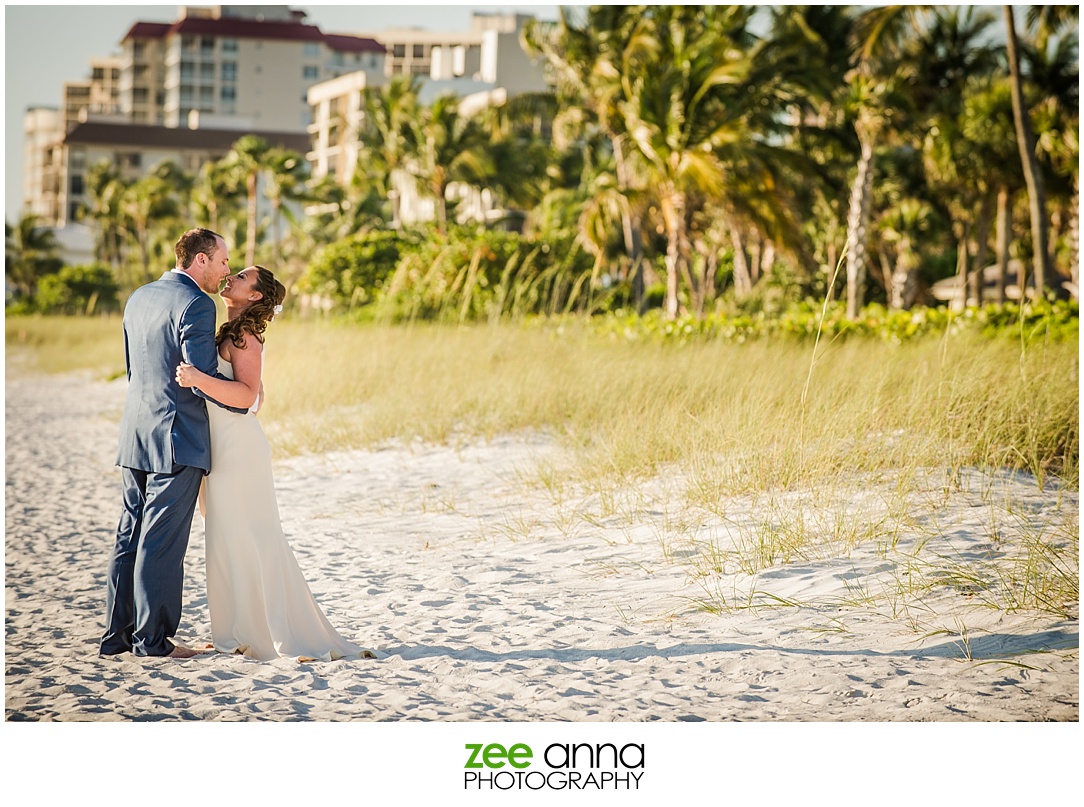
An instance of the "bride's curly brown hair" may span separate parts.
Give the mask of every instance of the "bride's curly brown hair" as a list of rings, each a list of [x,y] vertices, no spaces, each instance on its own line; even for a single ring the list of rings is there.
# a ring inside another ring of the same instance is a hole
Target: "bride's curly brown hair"
[[[264,340],[262,335],[268,324],[275,316],[275,309],[282,304],[286,293],[285,287],[276,279],[271,271],[256,264],[257,276],[254,289],[262,294],[262,298],[253,302],[237,317],[223,324],[219,329],[216,336],[216,345],[221,345],[228,337],[239,350],[244,348],[246,334],[254,335],[261,344]]]

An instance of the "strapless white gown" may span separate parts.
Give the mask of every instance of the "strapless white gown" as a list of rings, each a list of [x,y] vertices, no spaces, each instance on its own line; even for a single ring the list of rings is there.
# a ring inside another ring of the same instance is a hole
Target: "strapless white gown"
[[[238,414],[208,403],[213,470],[204,479],[200,505],[205,517],[207,589],[213,644],[220,653],[240,653],[259,660],[302,657],[328,661],[346,657],[374,658],[379,655],[347,641],[334,629],[314,599],[283,532],[274,488],[270,447],[255,414]],[[219,372],[233,380],[233,366],[219,356]]]

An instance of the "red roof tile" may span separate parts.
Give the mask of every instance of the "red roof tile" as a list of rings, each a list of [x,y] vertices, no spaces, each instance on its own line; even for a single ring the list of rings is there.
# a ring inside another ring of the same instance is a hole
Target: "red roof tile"
[[[122,39],[122,42],[130,38],[161,38],[167,35],[170,29],[172,24],[168,23],[140,22],[136,22],[128,32]]]
[[[170,34],[210,35],[223,37],[296,41],[320,41],[325,37],[318,27],[296,22],[274,21],[266,21],[238,18],[185,18],[174,23],[170,30]]]
[[[386,52],[386,47],[374,39],[340,34],[324,34],[324,40],[328,47],[337,52],[372,52],[382,54]]]
[[[325,34],[316,26],[296,21],[272,21],[237,18],[186,18],[170,23],[136,22],[121,41],[131,38],[163,38],[172,34],[217,36],[222,37],[311,42],[323,41],[330,49],[340,52],[364,52],[385,53],[385,47],[373,39],[342,34]]]

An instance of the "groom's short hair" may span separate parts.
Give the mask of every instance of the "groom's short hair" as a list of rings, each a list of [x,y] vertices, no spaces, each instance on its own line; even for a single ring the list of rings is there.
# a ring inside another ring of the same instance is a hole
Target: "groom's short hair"
[[[178,267],[184,269],[189,267],[197,254],[204,253],[211,257],[218,248],[218,239],[223,238],[218,234],[206,228],[195,228],[186,232],[180,237],[175,246],[175,252]]]

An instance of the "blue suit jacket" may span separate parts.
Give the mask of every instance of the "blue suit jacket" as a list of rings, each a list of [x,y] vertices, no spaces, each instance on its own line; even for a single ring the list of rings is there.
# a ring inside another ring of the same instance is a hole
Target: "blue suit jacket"
[[[218,371],[218,354],[214,339],[216,314],[215,304],[191,279],[176,272],[166,272],[160,279],[137,289],[129,298],[123,316],[124,345],[129,388],[121,424],[117,465],[150,472],[171,473],[176,465],[198,467],[209,473],[211,465],[209,424],[205,400],[215,402],[194,388],[182,388],[175,380],[175,369],[183,361],[214,377],[225,378]],[[223,406],[231,411],[242,412],[247,410]]]

